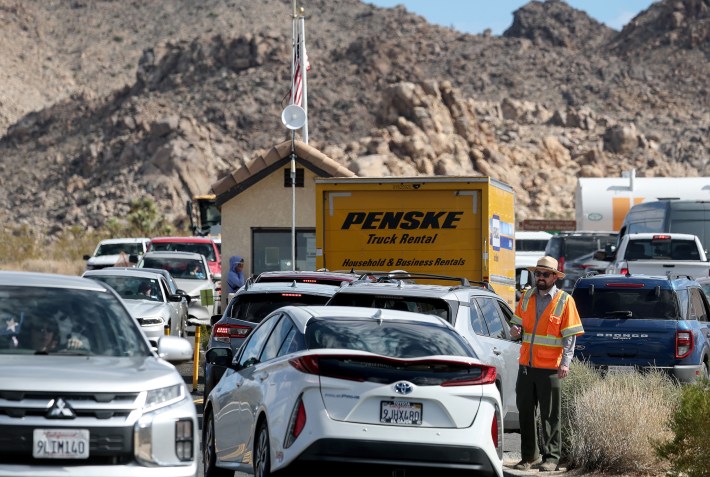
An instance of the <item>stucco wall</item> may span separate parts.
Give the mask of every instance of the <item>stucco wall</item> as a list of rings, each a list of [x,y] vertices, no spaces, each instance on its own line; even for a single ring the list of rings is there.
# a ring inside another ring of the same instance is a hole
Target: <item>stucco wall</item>
[[[284,187],[284,169],[291,167],[285,165],[222,205],[222,265],[224,279],[226,280],[230,255],[240,255],[245,257],[244,274],[248,277],[252,272],[252,254],[251,231],[253,227],[278,228],[290,228],[292,224],[292,187]],[[296,187],[296,227],[315,227],[315,173],[304,167],[304,188]],[[297,167],[303,167],[297,163]]]

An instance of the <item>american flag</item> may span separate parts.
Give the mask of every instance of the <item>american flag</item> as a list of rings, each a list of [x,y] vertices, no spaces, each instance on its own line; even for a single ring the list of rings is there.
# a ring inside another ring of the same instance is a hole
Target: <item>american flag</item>
[[[292,81],[291,89],[289,94],[290,98],[290,104],[295,104],[302,107],[303,95],[303,78],[301,66],[301,48],[303,48],[305,55],[305,68],[306,72],[310,71],[310,64],[308,60],[308,56],[305,52],[305,45],[302,44],[301,35],[299,34],[294,48],[293,69],[294,73]]]

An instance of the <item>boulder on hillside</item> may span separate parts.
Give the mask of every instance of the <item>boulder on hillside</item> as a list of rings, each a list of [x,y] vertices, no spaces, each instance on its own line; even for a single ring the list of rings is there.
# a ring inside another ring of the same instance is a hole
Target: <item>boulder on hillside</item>
[[[614,30],[591,18],[585,12],[572,8],[565,2],[561,0],[548,0],[544,2],[532,1],[514,12],[513,24],[504,32],[503,37],[526,38],[532,41],[535,45],[542,46],[546,45],[581,50],[592,50],[608,41],[614,35]]]
[[[609,48],[616,53],[627,54],[642,50],[651,50],[660,46],[672,46],[687,49],[698,49],[707,51],[710,46],[710,0],[666,0],[653,3],[648,9],[633,18],[614,39]]]

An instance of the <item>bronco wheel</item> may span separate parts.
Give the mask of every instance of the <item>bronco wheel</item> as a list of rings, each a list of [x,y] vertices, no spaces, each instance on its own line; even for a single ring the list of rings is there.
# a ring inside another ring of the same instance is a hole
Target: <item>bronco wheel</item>
[[[203,455],[204,477],[233,477],[235,472],[216,467],[215,437],[214,428],[214,421],[211,411],[205,417],[205,421],[204,425],[205,429],[205,438],[203,444]]]

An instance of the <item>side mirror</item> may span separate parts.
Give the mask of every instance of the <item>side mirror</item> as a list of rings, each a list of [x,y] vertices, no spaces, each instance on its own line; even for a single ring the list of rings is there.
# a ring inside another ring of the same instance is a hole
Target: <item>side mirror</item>
[[[602,261],[606,261],[607,259],[607,255],[605,251],[606,250],[597,250],[593,255],[593,259],[595,260]]]
[[[173,302],[181,302],[183,298],[183,295],[177,294],[172,294],[168,295],[168,301]]]
[[[531,275],[529,271],[530,270],[525,269],[521,270],[519,278],[517,285],[518,285],[518,289],[521,290],[525,289],[530,283]]]
[[[214,326],[222,317],[222,315],[221,314],[211,315],[210,322],[211,326]]]
[[[185,298],[187,302],[187,304],[190,304],[191,300],[191,298],[184,290],[180,289],[178,289],[175,294]]]
[[[213,274],[213,281],[220,281],[221,279],[221,273],[216,273],[218,274]]]
[[[83,260],[88,260],[92,257],[89,255],[83,255]]]
[[[187,339],[174,336],[162,336],[158,341],[157,351],[160,357],[173,364],[179,364],[187,362],[193,359],[193,351],[192,344]]]
[[[231,363],[233,358],[233,354],[231,348],[226,348],[218,347],[209,349],[205,354],[205,358],[206,362],[212,365],[217,366],[228,367]]]
[[[139,259],[137,254],[130,254],[129,257],[129,263],[136,264],[138,263]]]

